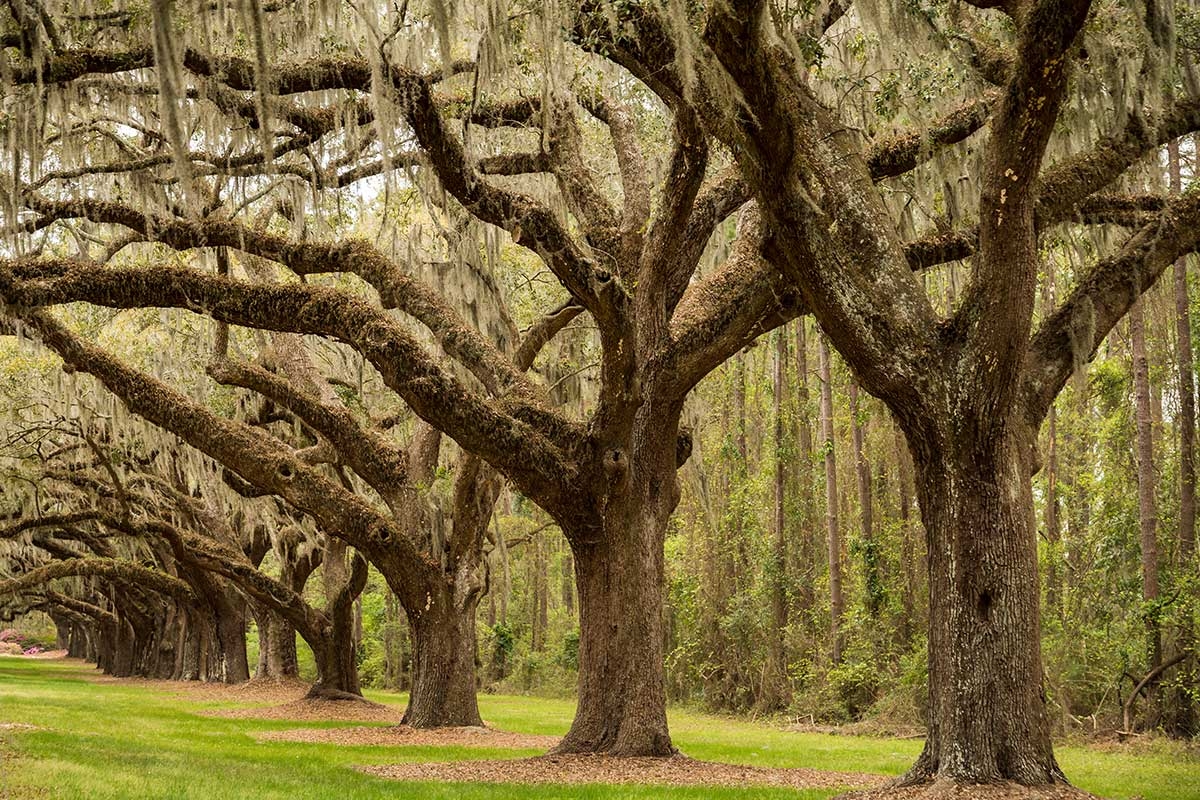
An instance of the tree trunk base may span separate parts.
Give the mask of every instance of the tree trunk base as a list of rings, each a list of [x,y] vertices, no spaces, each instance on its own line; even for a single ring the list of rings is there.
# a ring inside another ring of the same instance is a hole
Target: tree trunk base
[[[633,730],[621,730],[615,727],[609,727],[586,734],[578,731],[578,723],[549,754],[554,755],[567,755],[584,754],[629,757],[669,758],[680,755],[680,751],[674,747],[665,725],[660,731],[653,726],[635,726]]]
[[[838,796],[833,800],[1103,800],[1097,796],[1063,783],[1035,786],[1028,786],[1010,781],[982,784],[963,782],[943,778],[936,780],[904,785],[902,779],[874,789],[849,792]]]

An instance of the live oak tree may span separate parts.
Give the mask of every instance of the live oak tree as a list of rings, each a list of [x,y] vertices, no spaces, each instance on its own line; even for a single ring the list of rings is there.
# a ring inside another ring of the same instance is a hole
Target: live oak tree
[[[230,106],[253,119],[278,97],[315,90],[345,90],[358,111],[342,141],[354,144],[354,126],[370,126],[374,115],[365,98],[382,94],[405,118],[444,189],[477,218],[508,230],[546,263],[571,295],[571,303],[552,313],[506,355],[471,329],[450,306],[366,242],[304,242],[262,232],[214,214],[200,220],[87,197],[57,200],[23,184],[13,191],[22,207],[42,206],[43,220],[81,219],[118,226],[177,249],[221,245],[282,263],[298,274],[335,271],[361,275],[379,291],[384,305],[402,310],[428,328],[444,351],[471,372],[470,383],[437,366],[434,356],[389,315],[345,292],[294,284],[266,287],[171,267],[105,268],[77,260],[21,260],[5,271],[10,312],[72,367],[95,374],[136,412],[178,434],[259,486],[280,494],[366,553],[394,583],[421,643],[423,620],[438,628],[454,601],[457,551],[439,565],[415,550],[407,534],[267,439],[224,421],[106,355],[33,306],[66,300],[25,296],[27,268],[59,270],[76,288],[101,290],[85,299],[105,306],[188,306],[226,323],[337,338],[358,350],[415,412],[497,469],[554,516],[574,547],[582,614],[580,715],[561,749],[641,753],[670,753],[663,696],[660,610],[663,529],[678,497],[673,470],[687,456],[687,440],[676,431],[680,409],[688,388],[758,331],[776,307],[773,293],[757,292],[744,303],[735,294],[770,285],[765,276],[729,270],[686,292],[711,230],[742,201],[717,180],[697,202],[705,175],[706,149],[691,114],[681,115],[662,206],[652,219],[646,167],[631,120],[622,106],[593,97],[582,98],[612,133],[626,196],[620,216],[582,168],[575,100],[565,97],[469,110],[482,120],[537,115],[549,136],[545,153],[486,163],[491,171],[552,170],[584,229],[577,238],[545,202],[483,180],[446,123],[430,76],[399,64],[360,58],[273,68],[270,98]],[[584,308],[601,329],[603,389],[587,426],[548,410],[523,372],[546,338]],[[242,94],[253,88],[253,61],[190,52],[184,56],[197,80]],[[141,45],[115,60],[103,54],[79,74],[147,67],[162,54]],[[384,497],[402,484],[367,458],[370,452],[352,466]],[[425,647],[430,679],[442,677],[464,658]],[[18,76],[34,87],[49,65],[44,60]],[[414,589],[413,574],[435,568],[443,577]],[[716,292],[736,302],[725,309],[702,301]],[[315,121],[331,128],[344,117],[326,112]],[[312,130],[320,128],[299,109],[291,118]],[[636,298],[622,283],[642,285]],[[251,161],[262,159],[253,136]],[[179,167],[157,156],[155,166]],[[130,38],[146,34],[131,23]],[[50,82],[76,76],[56,72]]]
[[[967,292],[947,317],[935,313],[912,268],[931,264],[902,240],[873,181],[867,152],[811,87],[795,38],[767,3],[751,2],[718,6],[691,29],[696,37],[676,46],[669,19],[639,8],[628,14],[639,33],[616,41],[615,50],[637,72],[694,101],[708,130],[731,147],[770,232],[765,252],[794,285],[866,389],[888,404],[905,433],[913,457],[930,558],[930,731],[923,754],[907,778],[914,782],[936,777],[965,782],[1010,779],[1027,784],[1051,783],[1064,778],[1053,757],[1041,688],[1036,541],[1030,480],[1036,468],[1036,431],[1063,384],[1160,272],[1196,245],[1197,195],[1151,200],[1160,211],[1132,221],[1133,234],[1095,265],[1035,331],[1033,315],[1039,269],[1039,235],[1056,222],[1074,217],[1094,192],[1111,186],[1135,159],[1193,127],[1189,101],[1150,114],[1135,106],[1124,126],[1072,157],[1042,165],[1052,133],[1063,112],[1090,3],[987,3],[1010,17],[1013,33],[1003,46],[980,171],[977,229],[942,235],[972,257]],[[1151,7],[1151,44],[1169,49],[1169,32]],[[1159,75],[1151,52],[1142,91],[1154,96]],[[690,74],[675,71],[677,48],[685,51]]]
[[[636,123],[622,102],[585,88],[571,94],[558,62],[539,78],[554,91],[513,99],[492,72],[511,28],[476,37],[477,65],[455,61],[443,41],[441,65],[432,64],[422,21],[397,15],[364,27],[380,46],[367,48],[348,36],[346,58],[312,56],[296,43],[295,63],[278,58],[266,39],[255,39],[253,58],[229,54],[205,36],[205,11],[198,12],[197,45],[167,53],[167,15],[158,7],[149,27],[160,33],[148,47],[146,26],[133,18],[118,26],[119,46],[95,48],[40,33],[13,80],[52,93],[102,91],[128,105],[128,96],[156,96],[166,131],[135,124],[156,152],[119,155],[109,164],[51,169],[39,162],[32,183],[14,175],[13,204],[30,212],[22,228],[30,235],[69,219],[126,229],[105,251],[117,252],[131,239],[148,239],[178,250],[219,246],[277,262],[300,276],[336,272],[359,275],[376,289],[383,304],[417,320],[470,375],[463,379],[438,366],[429,350],[393,318],[347,292],[295,284],[267,287],[167,266],[104,268],[79,259],[21,259],[5,269],[4,294],[13,315],[75,368],[93,372],[138,413],[173,431],[260,486],[279,493],[365,552],[383,571],[424,563],[405,538],[278,448],[191,407],[182,420],[180,398],[112,360],[33,307],[79,300],[116,307],[170,306],[199,310],[223,323],[334,338],[356,349],[418,415],[494,468],[552,515],[572,545],[580,603],[580,703],[575,723],[559,749],[654,755],[673,751],[665,721],[661,640],[662,544],[666,523],[679,498],[675,470],[689,456],[689,436],[678,428],[684,398],[697,381],[758,334],[798,313],[797,294],[760,256],[761,230],[751,212],[730,256],[698,274],[711,233],[750,196],[744,182],[723,161],[688,100],[651,80],[648,88],[662,95],[667,157],[661,171],[652,171]],[[402,168],[432,175],[463,211],[507,234],[538,257],[566,290],[568,302],[529,329],[522,344],[505,353],[473,330],[453,308],[382,251],[362,241],[318,242],[262,231],[232,219],[215,188],[229,175],[293,174],[317,188],[343,186],[374,172]],[[545,339],[583,310],[598,328],[600,388],[593,410],[582,423],[546,408],[539,387],[522,374]],[[250,131],[220,158],[214,150],[188,150],[177,113],[190,106],[211,129],[214,106]],[[107,186],[72,193],[66,180],[124,173],[158,176],[151,184],[166,196],[149,211],[107,198]],[[535,124],[540,137],[532,150],[483,155],[477,150],[487,126]],[[608,186],[585,168],[584,112],[611,136]],[[904,137],[877,142],[878,177],[905,171],[924,159]],[[450,606],[450,598],[394,586],[412,617],[434,616]],[[549,172],[555,183],[549,198],[520,191],[495,176]],[[939,127],[938,143],[958,141],[984,122],[976,113],[955,116]],[[437,87],[474,68],[473,92],[461,100]],[[596,59],[572,49],[563,63],[609,69]],[[92,77],[151,69],[155,82]],[[410,132],[419,149],[391,150],[400,130]],[[288,126],[268,152],[262,140],[271,124]],[[468,121],[462,140],[447,122],[456,113]],[[541,45],[560,48],[559,30],[551,30]],[[391,483],[384,475],[374,487],[383,496]]]

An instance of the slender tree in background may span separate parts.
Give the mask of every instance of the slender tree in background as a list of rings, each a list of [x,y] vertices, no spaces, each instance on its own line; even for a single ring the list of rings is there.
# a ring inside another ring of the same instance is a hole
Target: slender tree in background
[[[1181,257],[1175,263],[1173,269],[1173,290],[1176,336],[1176,368],[1179,384],[1180,407],[1178,411],[1180,492],[1178,541],[1181,564],[1186,568],[1195,553],[1196,495],[1195,437],[1196,427],[1195,371],[1192,349],[1192,334],[1186,257]],[[1183,191],[1178,140],[1168,144],[1169,176],[1170,189],[1174,194]]]
[[[825,467],[826,531],[826,546],[829,574],[831,660],[835,664],[841,663],[842,654],[842,617],[844,610],[841,570],[841,535],[838,514],[838,494],[836,460],[834,442],[834,419],[831,357],[827,340],[823,335],[818,344],[818,370],[821,387],[820,401],[821,409],[822,446]]]
[[[787,386],[788,341],[786,327],[777,330],[774,335],[775,343],[773,354],[773,379],[774,389],[772,401],[774,461],[773,487],[772,544],[770,571],[771,623],[762,697],[759,706],[767,711],[788,707],[790,701],[787,680],[786,630],[788,623],[788,604],[785,573],[788,561],[788,529],[785,508],[788,460],[784,398]]]
[[[1157,540],[1157,511],[1156,492],[1157,482],[1155,470],[1149,371],[1146,349],[1145,320],[1141,299],[1134,302],[1129,312],[1129,323],[1134,391],[1134,415],[1136,431],[1136,463],[1141,554],[1142,594],[1146,628],[1147,672],[1156,669],[1162,662],[1162,633],[1157,611],[1154,607],[1159,599],[1159,550]]]
[[[852,429],[851,433],[860,521],[860,545],[864,565],[863,569],[868,611],[872,617],[878,616],[883,598],[879,562],[879,544],[875,537],[871,467],[865,449],[866,426],[864,421],[865,411],[860,404],[858,384],[852,381],[848,393]]]
[[[1045,604],[1050,612],[1061,619],[1062,615],[1061,576],[1059,567],[1062,532],[1060,516],[1057,407],[1053,402],[1048,410],[1045,428],[1046,443],[1044,447],[1045,457],[1044,467],[1046,492],[1044,503],[1044,535],[1048,549]],[[1042,306],[1044,311],[1054,307],[1056,300],[1054,265],[1050,263],[1046,270],[1046,276],[1042,285]]]

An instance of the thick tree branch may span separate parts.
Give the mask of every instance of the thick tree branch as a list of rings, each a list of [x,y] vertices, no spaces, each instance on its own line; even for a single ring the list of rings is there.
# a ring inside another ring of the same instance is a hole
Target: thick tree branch
[[[156,570],[150,569],[130,561],[105,558],[76,558],[56,562],[33,569],[6,581],[0,581],[0,595],[14,594],[64,577],[102,577],[124,584],[154,591],[187,602],[194,602],[196,597],[191,588],[183,581]]]
[[[343,272],[358,275],[377,290],[384,308],[397,308],[425,325],[446,352],[461,362],[494,394],[501,395],[511,391],[528,396],[535,392],[524,376],[434,291],[402,270],[369,242],[359,239],[337,242],[298,242],[231,221],[213,219],[199,220],[166,219],[144,214],[128,206],[96,200],[52,201],[33,195],[26,199],[28,206],[42,214],[60,219],[80,217],[96,222],[116,224],[180,250],[224,246],[279,263],[299,275],[307,275]]]
[[[413,488],[408,480],[406,454],[379,432],[361,427],[350,411],[343,406],[331,406],[313,394],[301,390],[287,380],[255,365],[224,359],[209,363],[207,370],[209,375],[218,382],[250,389],[287,408],[330,443],[336,451],[341,462],[350,467],[380,495],[395,512],[407,497],[410,501]]]

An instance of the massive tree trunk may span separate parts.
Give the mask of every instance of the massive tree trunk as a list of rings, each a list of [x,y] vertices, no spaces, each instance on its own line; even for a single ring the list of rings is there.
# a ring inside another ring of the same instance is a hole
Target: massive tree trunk
[[[677,403],[655,414],[648,400],[633,431],[630,448],[607,448],[603,454],[607,487],[601,536],[584,531],[566,531],[575,559],[580,621],[578,706],[573,724],[555,752],[586,752],[628,756],[666,756],[674,753],[666,718],[663,605],[664,543],[667,522],[679,499],[677,437],[681,405]]]
[[[934,441],[928,435],[909,436],[918,478],[918,497],[927,534],[930,588],[929,671],[930,710],[929,733],[924,752],[906,778],[913,783],[939,776],[969,783],[1008,779],[1031,785],[1065,780],[1053,756],[1042,680],[1037,559],[1031,486],[1033,433],[1012,422],[994,441],[981,441],[967,433],[946,431]]]
[[[479,597],[478,592],[470,588],[458,591],[448,588],[430,591],[428,606],[418,614],[409,614],[413,643],[412,686],[408,705],[403,718],[404,724],[424,728],[448,726],[482,726],[476,694],[475,659],[475,613]]]

